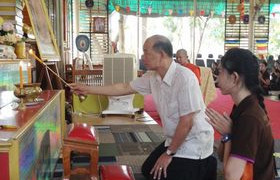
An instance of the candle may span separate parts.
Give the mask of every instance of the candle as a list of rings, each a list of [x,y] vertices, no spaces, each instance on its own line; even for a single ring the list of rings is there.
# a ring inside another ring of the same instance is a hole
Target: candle
[[[32,77],[31,68],[31,64],[29,61],[27,66],[28,78],[28,82],[29,84],[32,83]]]
[[[20,87],[22,90],[23,86],[23,69],[22,71],[23,62],[21,61],[20,60],[19,67],[20,81]]]

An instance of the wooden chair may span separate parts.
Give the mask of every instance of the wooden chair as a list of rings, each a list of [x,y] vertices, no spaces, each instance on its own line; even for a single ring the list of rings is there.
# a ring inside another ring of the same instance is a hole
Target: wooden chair
[[[64,179],[69,179],[71,174],[89,174],[91,177],[91,179],[96,179],[98,176],[98,169],[99,147],[99,142],[98,138],[95,134],[94,127],[92,126],[88,126],[87,124],[83,123],[73,123],[71,129],[69,132],[67,137],[63,139],[63,161],[64,175]],[[71,152],[83,153],[84,154],[89,154],[90,158],[90,164],[88,168],[84,167],[81,167],[71,168]]]
[[[78,61],[82,60],[77,58],[73,60],[72,77],[72,82],[77,83],[85,84],[89,85],[93,85],[98,86],[103,85],[102,74],[103,76],[103,71],[102,66],[96,65],[95,65],[91,68],[88,67],[88,65],[82,64],[81,68],[79,69],[76,68],[77,66]]]

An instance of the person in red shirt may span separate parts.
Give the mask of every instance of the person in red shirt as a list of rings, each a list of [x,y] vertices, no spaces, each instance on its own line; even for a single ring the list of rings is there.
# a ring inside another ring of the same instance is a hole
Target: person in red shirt
[[[188,58],[187,51],[184,49],[179,49],[176,53],[176,62],[180,64],[185,67],[189,68],[196,76],[198,80],[200,85],[201,85],[201,78],[200,78],[201,76],[200,69],[199,67],[195,65],[190,63]]]

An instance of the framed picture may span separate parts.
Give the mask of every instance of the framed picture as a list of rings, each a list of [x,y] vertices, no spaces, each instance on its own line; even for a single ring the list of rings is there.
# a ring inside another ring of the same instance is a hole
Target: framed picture
[[[49,18],[47,14],[47,11],[46,6],[43,0],[24,0],[32,26],[33,31],[36,39],[36,41],[41,59],[51,61],[60,61],[60,58],[58,48],[55,39],[54,35]]]
[[[93,32],[97,32],[104,33],[105,31],[105,18],[101,17],[94,17],[93,22]]]

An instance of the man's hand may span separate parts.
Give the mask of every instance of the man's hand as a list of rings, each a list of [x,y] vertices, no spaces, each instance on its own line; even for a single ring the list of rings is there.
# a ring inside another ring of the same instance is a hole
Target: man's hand
[[[169,156],[164,152],[158,159],[151,171],[150,174],[153,174],[153,178],[158,180],[161,179],[162,174],[163,172],[163,174],[166,179],[167,175],[167,168],[172,160],[172,156]]]
[[[72,83],[74,84],[70,84],[71,91],[78,95],[84,95],[89,94],[90,90],[90,87],[86,85],[82,84],[76,84]]]

